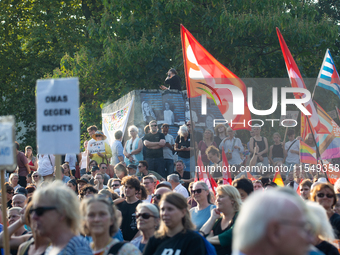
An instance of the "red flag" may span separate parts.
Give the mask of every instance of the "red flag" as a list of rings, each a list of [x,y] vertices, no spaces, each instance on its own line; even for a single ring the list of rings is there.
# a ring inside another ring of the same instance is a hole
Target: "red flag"
[[[214,101],[215,105],[217,105],[224,119],[228,121],[233,130],[244,129],[251,130],[250,126],[246,124],[251,118],[250,112],[246,100],[245,100],[247,93],[246,87],[242,81],[234,74],[215,59],[191,34],[182,24],[181,27],[181,35],[183,55],[185,70],[186,81],[188,97],[191,98],[205,95]],[[233,95],[229,89],[225,88],[217,88],[221,84],[227,84],[234,85],[239,92],[243,91],[244,105],[244,114],[234,115],[233,112],[233,105],[235,104],[233,100]]]
[[[227,184],[231,185],[232,183],[232,177],[230,172],[229,165],[224,149],[224,147],[222,147],[222,170],[225,166],[227,170],[228,171],[222,171],[223,180],[223,184]]]
[[[301,112],[301,137],[302,137],[304,141],[305,140],[307,135],[312,132],[309,125],[307,121],[307,117]],[[315,133],[314,130],[313,133]]]
[[[303,179],[301,178],[300,182],[296,191],[299,196],[301,195],[300,186],[301,182],[302,184]]]
[[[254,177],[253,176],[250,172],[249,172],[247,172],[247,178],[252,181],[258,180]]]
[[[214,193],[215,196],[216,194],[216,189],[218,186],[214,179],[213,178],[209,172],[209,179],[211,186],[212,190]]]
[[[302,88],[306,89],[303,79],[297,65],[296,64],[285,42],[283,37],[278,28],[276,28],[281,48],[284,58],[288,74],[290,79],[291,85],[293,87],[298,88]],[[306,108],[311,114],[311,115],[307,117],[309,118],[311,125],[314,128],[317,133],[329,133],[327,129],[320,122],[317,112],[311,99],[306,103],[303,104]],[[298,99],[303,98],[302,94],[300,93],[294,93],[295,98]]]

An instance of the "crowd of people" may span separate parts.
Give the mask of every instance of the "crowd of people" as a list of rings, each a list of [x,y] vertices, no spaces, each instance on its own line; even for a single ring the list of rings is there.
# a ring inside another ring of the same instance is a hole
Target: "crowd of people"
[[[273,144],[269,146],[269,139],[261,135],[261,127],[255,126],[250,132],[251,138],[245,146],[231,128],[223,125],[215,126],[215,133],[208,129],[202,134],[196,131],[191,121],[180,127],[176,139],[169,134],[169,124],[163,124],[160,132],[156,121],[152,120],[145,128],[145,137],[139,137],[136,126],[128,127],[129,138],[124,144],[122,131],[117,131],[111,146],[106,142],[107,138],[96,126],[90,126],[87,131],[92,139],[84,142],[84,151],[79,154],[66,154],[61,166],[55,166],[55,155],[34,155],[32,147],[27,145],[22,153],[17,142],[18,169],[9,175],[5,193],[8,204],[0,206],[2,210],[7,210],[8,219],[1,219],[1,223],[9,226],[11,254],[93,254],[98,255],[119,254],[193,255],[200,254],[241,254],[245,255],[262,254],[285,254],[289,255],[318,254],[332,255],[338,254],[340,231],[340,180],[333,186],[328,182],[327,177],[313,172],[307,172],[304,165],[299,163],[299,138],[295,138],[294,130],[288,130],[288,142],[281,141],[279,133],[273,134]],[[211,172],[212,176],[219,186],[213,190],[209,181],[196,180],[190,169],[196,166],[196,158],[200,156],[204,166],[222,166],[222,152],[237,170],[232,176],[232,185],[226,184],[221,172]],[[287,165],[288,172],[282,176],[286,187],[278,187],[273,180],[273,172],[263,171],[265,166],[277,166]],[[90,146],[95,141],[105,141],[102,150],[94,152]],[[240,166],[255,166],[251,181]],[[61,172],[61,180],[55,180],[56,171]],[[0,233],[0,246],[4,237]]]

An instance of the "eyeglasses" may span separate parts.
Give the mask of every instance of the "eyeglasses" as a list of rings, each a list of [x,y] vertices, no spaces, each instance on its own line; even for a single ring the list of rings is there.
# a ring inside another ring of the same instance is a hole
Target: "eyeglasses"
[[[199,189],[195,190],[190,191],[194,194],[196,193],[199,194],[202,192],[202,189]]]
[[[107,169],[107,167],[100,167],[103,169]]]
[[[139,213],[141,214],[136,214],[136,218],[137,220],[140,216],[144,219],[149,219],[151,217],[157,218],[155,216],[150,214],[151,213]]]
[[[55,210],[57,208],[55,207],[38,207],[34,209],[32,209],[34,208],[30,209],[29,213],[32,214],[34,212],[35,212],[37,216],[41,216],[47,211],[51,210]]]
[[[138,168],[144,167],[142,165],[138,165]]]
[[[335,196],[333,194],[329,194],[319,193],[318,192],[317,197],[322,198],[326,196],[328,198],[332,198]]]
[[[33,178],[40,177],[37,175],[33,175]]]
[[[153,125],[149,125],[152,127],[158,126],[155,124]]]
[[[311,223],[307,221],[308,222],[299,222],[288,220],[283,220],[279,223],[281,224],[288,225],[295,227],[297,227],[304,230],[308,235],[313,235],[313,227]]]
[[[119,187],[121,185],[119,184],[112,184],[111,187],[115,186],[113,187]]]
[[[153,194],[152,196],[153,200],[155,198],[158,200],[160,200],[162,196],[161,194]]]

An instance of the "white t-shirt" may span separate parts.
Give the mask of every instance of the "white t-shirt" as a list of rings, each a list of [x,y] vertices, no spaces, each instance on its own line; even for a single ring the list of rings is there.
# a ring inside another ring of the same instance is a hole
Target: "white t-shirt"
[[[189,194],[186,188],[180,184],[178,184],[173,191],[174,192],[182,194],[185,198],[188,198],[189,196]]]
[[[38,170],[37,168],[38,173],[42,176],[45,176],[50,175],[54,173],[55,160],[55,156],[52,154],[48,154],[40,155],[39,153],[38,158]]]
[[[294,153],[290,152],[293,150],[298,151],[300,151],[300,141],[295,139],[296,140],[286,142],[285,145],[285,150],[287,151],[289,147],[290,147],[290,148],[287,154],[286,162],[288,163],[292,163],[299,164],[300,162],[300,158],[299,154]],[[291,145],[293,142],[294,144],[291,146]]]
[[[72,153],[74,154],[66,154],[65,158],[65,162],[68,162],[70,169],[71,170],[75,170],[77,160],[76,158],[76,154]]]

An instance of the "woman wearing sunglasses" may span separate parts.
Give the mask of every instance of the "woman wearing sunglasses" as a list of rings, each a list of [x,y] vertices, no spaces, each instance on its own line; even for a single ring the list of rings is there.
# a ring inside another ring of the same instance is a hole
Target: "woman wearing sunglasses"
[[[71,254],[92,255],[92,252],[85,239],[79,236],[80,218],[79,201],[75,193],[60,180],[57,180],[40,188],[35,191],[32,200],[32,207],[30,211],[32,219],[36,222],[36,230],[39,235],[49,238],[51,244],[46,251],[45,254]]]
[[[203,226],[200,231],[204,236],[207,236],[207,240],[214,246],[218,255],[232,254],[232,231],[239,211],[241,206],[242,202],[240,194],[236,188],[232,186],[228,185],[222,185],[217,188],[216,193],[217,193],[216,200],[216,208],[211,211],[211,215],[209,219]]]
[[[136,215],[137,227],[142,234],[142,235],[136,238],[131,241],[131,244],[135,245],[142,253],[144,249],[149,240],[154,234],[159,225],[159,210],[155,205],[148,203],[141,203],[137,206],[136,211]]]
[[[193,223],[196,225],[196,229],[200,231],[201,228],[210,217],[211,213],[212,212],[210,211],[217,207],[211,203],[211,197],[208,186],[207,185],[204,181],[198,181],[193,184],[193,188],[191,192],[192,195],[193,193],[194,198],[197,203],[197,206],[190,209],[191,218]]]
[[[111,201],[105,198],[104,196],[94,195],[83,200],[81,204],[81,215],[83,219],[82,224],[82,231],[84,235],[91,236],[93,241],[90,245],[94,255],[105,255],[109,254],[130,255],[136,255],[140,254],[139,250],[131,244],[127,243],[119,242],[119,240],[113,237],[117,232],[121,222],[121,217],[118,211]]]
[[[338,240],[340,237],[340,215],[336,213],[333,211],[333,207],[336,203],[337,202],[337,198],[334,191],[333,185],[332,185],[328,183],[320,183],[315,186],[312,191],[311,200],[318,203],[322,206],[323,206],[327,213],[328,218],[335,232],[335,236],[336,236]]]
[[[24,254],[28,255],[39,254],[43,254],[49,245],[50,241],[48,238],[41,235],[36,231],[36,223],[33,218],[31,208],[33,203],[29,203],[26,207],[21,213],[25,213],[19,219],[8,227],[9,236],[10,236],[9,244],[11,250],[18,250],[18,254]],[[24,226],[24,224],[28,225],[31,229],[31,232],[20,236],[14,236],[13,234],[19,229]],[[3,231],[0,235],[0,247],[3,248]]]
[[[186,200],[181,194],[172,192],[170,193],[163,194],[160,204],[160,208],[161,222],[159,230],[155,231],[155,236],[151,237],[144,250],[144,255],[151,255],[149,254],[158,255],[164,254],[187,255],[205,255],[206,251],[204,241],[202,237],[194,231],[194,226],[190,219],[190,216]]]

